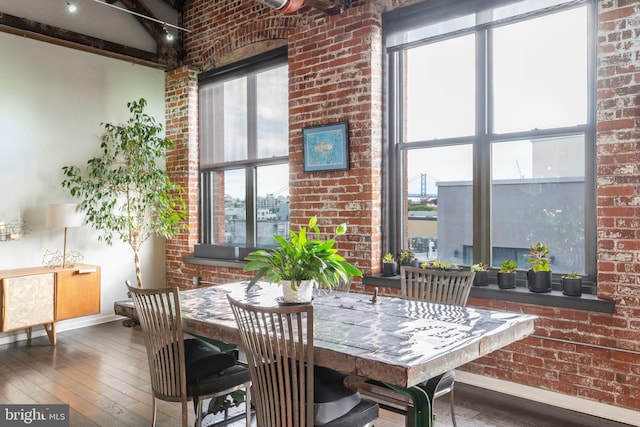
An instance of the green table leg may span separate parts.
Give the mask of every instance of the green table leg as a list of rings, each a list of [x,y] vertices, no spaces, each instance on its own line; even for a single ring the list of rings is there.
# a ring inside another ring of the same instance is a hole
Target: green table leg
[[[414,427],[432,427],[432,413],[428,396],[425,391],[418,387],[404,388],[395,386],[390,384],[385,384],[390,388],[401,394],[405,395],[411,399],[413,403],[414,411],[413,409],[414,423]]]

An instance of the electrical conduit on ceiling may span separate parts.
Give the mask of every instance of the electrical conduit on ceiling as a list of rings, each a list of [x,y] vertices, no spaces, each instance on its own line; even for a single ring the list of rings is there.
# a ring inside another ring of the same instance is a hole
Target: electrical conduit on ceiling
[[[258,1],[271,7],[282,13],[291,13],[296,11],[302,7],[304,0],[258,0]]]

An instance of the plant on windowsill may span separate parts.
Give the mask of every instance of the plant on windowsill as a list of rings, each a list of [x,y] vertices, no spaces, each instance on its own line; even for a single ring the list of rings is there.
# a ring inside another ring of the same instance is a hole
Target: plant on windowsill
[[[168,238],[189,227],[183,220],[187,215],[186,204],[181,196],[184,191],[179,185],[172,182],[162,164],[166,158],[166,151],[174,144],[169,138],[161,137],[162,126],[143,111],[148,102],[143,98],[127,103],[131,116],[125,124],[103,123],[105,131],[101,138],[102,156],[88,160],[85,172],[76,166],[66,166],[62,168],[65,178],[62,182],[62,187],[67,188],[72,196],[81,199],[79,209],[85,213],[87,222],[100,232],[99,238],[111,246],[114,235],[132,248],[138,288],[142,288],[143,284],[139,253],[142,245],[154,235]]]
[[[395,276],[397,273],[397,264],[394,257],[392,253],[386,253],[382,259],[382,270],[383,276],[388,277]]]
[[[440,261],[438,258],[430,262],[424,262],[419,266],[423,269],[433,269],[447,271],[461,271],[461,269],[458,265],[447,262]]]
[[[407,266],[418,267],[418,261],[416,258],[414,253],[409,249],[403,249],[398,256],[399,264],[402,266]]]
[[[308,226],[309,231],[313,233],[313,238],[307,234],[307,227],[300,227],[298,232],[290,230],[290,236],[288,240],[282,236],[273,236],[280,246],[270,250],[260,249],[250,253],[245,259],[249,261],[243,271],[255,271],[256,274],[247,286],[248,290],[261,279],[283,285],[283,296],[285,302],[311,302],[313,288],[318,286],[331,289],[339,284],[341,280],[347,282],[351,276],[363,277],[361,271],[343,258],[334,247],[335,243],[334,239],[323,241],[319,239],[319,229],[317,225],[317,217],[313,216],[309,221]],[[346,234],[346,224],[337,225],[335,232],[336,236]]]
[[[499,272],[498,270],[497,277],[498,287],[501,289],[512,289],[516,287],[516,274],[517,262],[513,260],[506,259],[501,262]]]
[[[573,296],[581,296],[582,292],[582,276],[573,271],[569,273],[562,276],[562,290],[564,295]]]
[[[474,271],[475,273],[473,285],[476,286],[487,286],[489,283],[488,265],[484,263],[477,263],[470,266],[470,271]]]
[[[529,248],[527,263],[531,265],[531,268],[527,271],[528,287],[531,292],[541,293],[550,292],[551,290],[551,281],[552,277],[551,272],[549,256],[550,252],[549,248],[540,242],[538,242]]]

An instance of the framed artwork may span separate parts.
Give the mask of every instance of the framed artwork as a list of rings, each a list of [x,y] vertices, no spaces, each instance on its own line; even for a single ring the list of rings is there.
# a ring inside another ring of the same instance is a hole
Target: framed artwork
[[[322,171],[349,170],[349,155],[348,122],[339,122],[332,124],[303,128],[303,150],[304,172]]]

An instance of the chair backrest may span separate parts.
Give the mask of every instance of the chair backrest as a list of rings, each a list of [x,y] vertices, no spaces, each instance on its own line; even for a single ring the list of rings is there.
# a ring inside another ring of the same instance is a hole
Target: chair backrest
[[[133,288],[127,283],[143,333],[148,359],[152,389],[155,396],[161,399],[171,401],[186,401],[187,395],[185,365],[185,357],[178,288],[148,289]]]
[[[401,294],[402,298],[450,305],[462,306],[466,306],[471,287],[472,287],[475,274],[473,271],[451,271],[424,269],[416,267],[402,266],[400,271],[401,279]]]
[[[236,320],[247,359],[252,383],[252,402],[255,407],[258,426],[279,427],[299,427],[314,426],[313,376],[313,306],[309,304],[303,305],[272,307],[261,307],[239,302],[228,296],[229,301]]]

